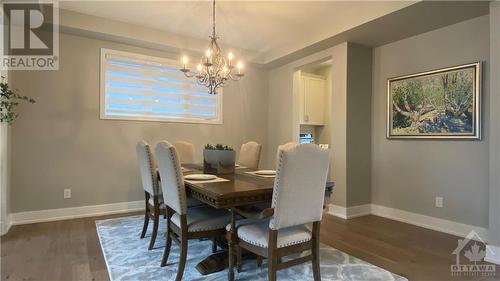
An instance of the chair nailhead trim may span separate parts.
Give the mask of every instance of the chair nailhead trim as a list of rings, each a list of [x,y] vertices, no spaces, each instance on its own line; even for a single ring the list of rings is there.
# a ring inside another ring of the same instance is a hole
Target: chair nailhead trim
[[[278,194],[280,183],[280,177],[282,166],[283,154],[283,150],[280,150],[279,154],[279,158],[278,169],[277,169],[275,181],[273,191],[272,207],[275,208],[275,213],[276,211],[276,207]],[[279,225],[279,219],[275,219],[277,218],[274,214],[270,220],[270,228],[274,230],[276,225]]]
[[[154,166],[153,165],[153,159],[151,149],[148,143],[145,146],[147,154],[148,162],[150,168],[149,168],[151,176],[153,191],[154,192],[153,196],[159,195],[159,187],[157,175],[157,172]]]
[[[177,156],[175,152],[175,148],[172,146],[169,147],[169,153],[170,151],[172,161],[175,163],[175,173],[177,185],[178,193],[180,197],[179,200],[181,211],[185,214],[187,213],[187,209],[185,206],[185,202],[186,200],[185,195],[183,199],[181,195],[181,188],[185,188],[184,185],[183,180],[179,177],[180,171],[179,162]]]
[[[313,238],[311,237],[307,238],[309,239],[304,239],[287,243],[282,245],[278,245],[279,248],[282,248],[290,246],[299,244],[310,241]],[[246,242],[259,247],[265,248],[268,247],[263,244],[255,241],[251,241],[250,239],[245,239],[241,237],[238,237],[242,240]]]

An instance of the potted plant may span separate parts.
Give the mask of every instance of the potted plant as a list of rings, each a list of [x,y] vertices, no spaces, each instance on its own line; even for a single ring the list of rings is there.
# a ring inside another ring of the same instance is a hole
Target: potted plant
[[[221,174],[234,173],[236,155],[234,149],[226,145],[218,144],[215,145],[207,144],[203,152],[204,160],[204,173],[210,173]]]
[[[13,111],[19,104],[19,102],[24,101],[31,103],[35,103],[35,100],[26,96],[23,96],[10,89],[8,83],[2,75],[0,85],[0,122],[3,124],[12,124],[14,120],[18,117],[18,114]]]

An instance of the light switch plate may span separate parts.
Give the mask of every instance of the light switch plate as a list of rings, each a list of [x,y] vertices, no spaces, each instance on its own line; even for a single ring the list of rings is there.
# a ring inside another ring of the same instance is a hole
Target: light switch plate
[[[436,197],[435,200],[435,206],[439,208],[442,208],[443,206],[443,197]]]
[[[64,199],[68,199],[71,198],[71,189],[64,189],[64,193],[63,195]]]

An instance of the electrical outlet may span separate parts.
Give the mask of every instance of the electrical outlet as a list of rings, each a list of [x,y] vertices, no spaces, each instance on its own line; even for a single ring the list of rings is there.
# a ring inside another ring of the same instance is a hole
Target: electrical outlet
[[[68,199],[71,198],[71,189],[64,189],[64,193],[63,195],[64,199]]]
[[[442,208],[443,206],[443,197],[436,197],[435,200],[435,206],[439,208]]]

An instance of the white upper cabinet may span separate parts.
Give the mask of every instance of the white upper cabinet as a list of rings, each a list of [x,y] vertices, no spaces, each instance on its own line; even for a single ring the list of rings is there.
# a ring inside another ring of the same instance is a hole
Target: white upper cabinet
[[[313,75],[307,74],[302,74],[300,78],[299,96],[300,104],[300,123],[310,125],[324,125],[325,105],[324,107],[325,99],[326,85],[325,79],[320,76]]]

